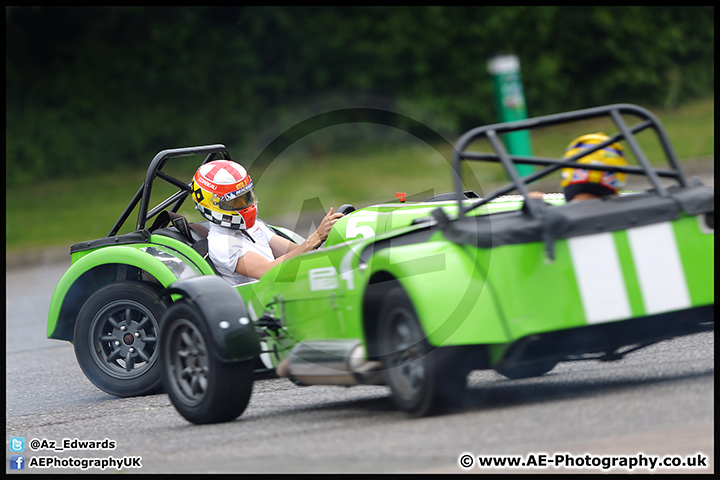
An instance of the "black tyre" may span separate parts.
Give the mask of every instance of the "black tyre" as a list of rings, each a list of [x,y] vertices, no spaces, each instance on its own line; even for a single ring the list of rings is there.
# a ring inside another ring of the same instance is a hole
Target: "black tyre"
[[[80,310],[74,329],[74,348],[77,360],[86,377],[100,389],[115,396],[126,397],[162,392],[161,370],[158,364],[158,353],[157,349],[160,318],[166,309],[166,304],[158,298],[157,291],[147,284],[140,282],[124,281],[110,284],[100,289],[89,298]]]
[[[536,362],[507,366],[496,366],[495,371],[510,379],[522,379],[540,376],[550,371],[556,366],[558,362],[554,360],[541,360]]]
[[[160,345],[163,384],[174,406],[183,417],[195,424],[206,424],[230,421],[240,416],[245,409],[251,396],[253,381],[254,359],[241,362],[223,362],[213,354],[211,335],[203,317],[191,303],[181,300],[169,308],[162,320]]]
[[[410,300],[401,288],[394,288],[386,297],[381,308],[379,330],[379,345],[385,381],[390,386],[392,399],[399,408],[414,416],[423,416],[438,413],[448,408],[460,405],[464,393],[467,373],[457,361],[456,355],[448,348],[433,348],[428,342]]]

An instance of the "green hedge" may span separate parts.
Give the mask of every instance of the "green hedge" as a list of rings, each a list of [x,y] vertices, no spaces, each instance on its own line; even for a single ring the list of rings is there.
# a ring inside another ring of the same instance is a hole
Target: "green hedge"
[[[263,135],[286,128],[312,114],[340,106],[372,106],[402,113],[413,120],[404,124],[401,116],[392,117],[398,127],[412,131],[416,121],[451,138],[474,126],[496,121],[486,60],[499,52],[512,52],[520,58],[529,115],[537,115],[614,102],[633,102],[649,107],[672,107],[714,92],[714,7],[6,7],[6,129],[7,181],[25,183],[38,178],[51,178],[146,164],[160,149],[222,142],[232,148],[247,145]],[[376,118],[354,118],[350,110],[345,121],[383,121]]]

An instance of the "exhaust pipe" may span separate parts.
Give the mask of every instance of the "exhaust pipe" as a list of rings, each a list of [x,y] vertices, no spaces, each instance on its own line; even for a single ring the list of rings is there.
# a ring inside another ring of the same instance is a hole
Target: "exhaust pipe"
[[[364,347],[359,340],[324,340],[298,343],[289,354],[278,366],[276,370],[278,377],[288,378],[299,385],[333,385],[348,386],[365,384],[378,385],[384,385],[381,372],[381,362],[367,360]]]

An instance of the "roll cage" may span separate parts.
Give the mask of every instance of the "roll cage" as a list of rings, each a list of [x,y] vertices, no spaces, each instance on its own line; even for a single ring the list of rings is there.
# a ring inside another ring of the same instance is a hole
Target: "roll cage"
[[[186,198],[191,192],[190,182],[185,183],[162,171],[168,160],[174,157],[205,154],[206,158],[201,164],[214,160],[217,154],[223,154],[223,159],[232,160],[231,155],[223,144],[214,144],[205,146],[189,147],[164,150],[155,155],[148,168],[144,181],[118,219],[106,237],[111,237],[116,235],[136,206],[140,204],[136,226],[136,230],[143,230],[148,221],[170,206],[170,211],[176,214]],[[154,179],[159,178],[179,188],[179,190],[149,210],[150,198]]]
[[[686,187],[687,183],[669,139],[660,122],[652,113],[638,106],[630,104],[615,104],[604,106],[479,127],[466,132],[457,142],[452,159],[454,188],[458,202],[458,218],[461,218],[471,211],[501,196],[516,190],[525,197],[528,193],[528,184],[563,168],[570,167],[588,169],[587,164],[581,164],[576,161],[582,157],[620,140],[625,140],[641,166],[624,166],[592,165],[593,170],[616,172],[647,176],[657,196],[665,198],[669,196],[667,189],[659,181],[660,177],[676,179],[681,187]],[[500,134],[546,127],[559,124],[608,116],[620,130],[607,140],[566,159],[512,155],[507,152],[499,138]],[[501,163],[511,182],[483,198],[468,205],[464,196],[461,169],[461,161],[483,161]],[[666,155],[670,168],[658,168],[651,165],[634,135],[649,128],[654,130]],[[480,139],[488,139],[495,153],[484,153],[467,150],[471,145]],[[516,163],[545,167],[522,178],[515,168]],[[629,127],[623,118],[622,114],[630,115],[639,118],[641,122]],[[529,214],[536,218],[540,215],[532,202],[527,202]]]

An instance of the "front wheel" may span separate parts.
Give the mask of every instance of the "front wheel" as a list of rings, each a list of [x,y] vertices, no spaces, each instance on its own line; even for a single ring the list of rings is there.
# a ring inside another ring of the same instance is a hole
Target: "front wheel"
[[[399,408],[414,416],[423,416],[437,413],[446,408],[459,405],[465,390],[466,372],[450,349],[432,347],[428,342],[412,304],[402,288],[395,288],[386,297],[381,308],[379,330],[379,344],[384,377],[391,390],[391,397]]]
[[[189,421],[195,424],[207,424],[231,421],[241,415],[245,409],[251,396],[253,381],[254,360],[238,362],[223,362],[211,351],[212,345],[211,335],[203,317],[194,306],[186,301],[181,300],[169,308],[162,320],[160,344],[163,383],[172,403],[180,414]]]

